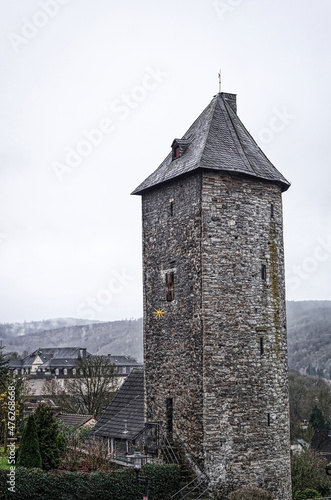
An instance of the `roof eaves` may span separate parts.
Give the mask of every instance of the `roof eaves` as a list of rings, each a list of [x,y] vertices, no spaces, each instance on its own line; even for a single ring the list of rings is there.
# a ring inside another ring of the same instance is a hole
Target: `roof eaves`
[[[229,127],[231,132],[234,131],[237,139],[236,144],[239,144],[241,152],[240,156],[244,155],[245,161],[247,162],[257,178],[268,180],[276,183],[280,185],[282,189],[282,191],[286,191],[290,186],[290,184],[276,168],[262,150],[256,142],[252,135],[248,131],[245,126],[241,121],[237,114],[236,115],[230,105],[223,100],[227,109],[227,114],[230,121],[231,121],[232,127]],[[250,140],[254,145],[257,152],[263,156],[266,161],[274,171],[277,175],[278,179],[273,178],[273,176],[267,173],[264,177],[261,173],[252,162],[246,153],[245,149],[241,142],[241,141],[234,118],[238,121],[244,133],[248,136]]]

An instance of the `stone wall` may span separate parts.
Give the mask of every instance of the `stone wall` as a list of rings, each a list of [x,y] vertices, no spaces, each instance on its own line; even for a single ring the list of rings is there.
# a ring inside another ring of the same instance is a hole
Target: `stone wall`
[[[202,186],[202,219],[203,223],[202,246],[204,364],[204,442],[206,471],[216,483],[219,479],[234,483],[238,486],[256,485],[278,493],[280,499],[291,499],[289,440],[289,424],[284,269],[281,190],[278,186],[261,182],[224,176],[217,172],[204,172]]]
[[[283,245],[281,189],[267,182],[228,176],[216,171],[203,171],[150,191],[143,195],[144,336],[146,407],[146,421],[158,421],[169,428],[169,399],[173,408],[173,428],[201,462],[214,483],[221,481],[240,486],[254,485],[266,488],[276,493],[281,500],[291,499],[289,460],[289,427]],[[174,301],[167,301],[166,275],[174,272]],[[154,314],[155,310],[164,310],[164,316],[158,319]]]
[[[144,320],[145,387],[146,397],[147,421],[159,421],[167,429],[166,398],[172,398],[173,410],[173,427],[195,454],[197,458],[202,458],[202,409],[203,403],[202,360],[201,279],[201,174],[189,177],[181,182],[174,182],[161,189],[151,191],[143,196],[143,230]],[[166,273],[174,272],[174,300],[168,303],[167,299]],[[159,309],[164,310],[164,317],[158,319],[153,313]]]

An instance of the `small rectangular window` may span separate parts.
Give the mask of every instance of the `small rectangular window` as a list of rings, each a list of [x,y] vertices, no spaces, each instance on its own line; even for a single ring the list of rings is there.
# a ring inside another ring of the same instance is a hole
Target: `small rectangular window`
[[[261,274],[262,280],[266,280],[266,265],[263,264],[261,268]]]
[[[166,300],[169,302],[174,300],[174,272],[171,272],[166,274],[166,278],[167,292]]]
[[[173,201],[170,201],[170,215],[173,216]]]
[[[260,340],[260,351],[261,357],[264,353],[264,339],[261,335]]]
[[[270,209],[271,214],[271,218],[275,217],[274,216],[274,206],[275,205],[271,204]]]
[[[271,422],[270,413],[268,413],[267,416],[267,425],[270,426]]]

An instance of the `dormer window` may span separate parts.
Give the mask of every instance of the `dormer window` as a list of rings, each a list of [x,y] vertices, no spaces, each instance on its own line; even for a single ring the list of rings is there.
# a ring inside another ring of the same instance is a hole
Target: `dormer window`
[[[191,142],[191,138],[187,138],[185,139],[174,139],[174,140],[171,146],[172,150],[172,160],[175,160],[182,156],[185,153]]]
[[[177,142],[174,142],[172,146],[172,159],[174,160],[178,158],[179,158],[180,154],[180,150],[179,146]]]

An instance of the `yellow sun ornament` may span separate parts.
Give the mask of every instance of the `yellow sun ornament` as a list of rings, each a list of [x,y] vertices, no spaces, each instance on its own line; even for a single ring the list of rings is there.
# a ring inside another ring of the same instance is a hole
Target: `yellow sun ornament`
[[[165,314],[164,310],[162,309],[154,309],[155,312],[153,314],[155,315],[156,319],[162,319]]]

